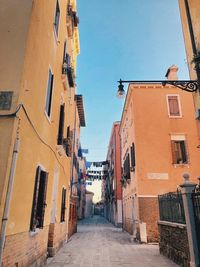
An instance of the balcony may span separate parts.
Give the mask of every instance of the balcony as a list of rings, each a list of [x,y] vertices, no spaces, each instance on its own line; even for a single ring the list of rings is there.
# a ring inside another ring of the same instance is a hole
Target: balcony
[[[72,10],[72,5],[68,5],[66,13],[66,21],[68,36],[72,38],[73,36],[75,26],[76,27],[78,27],[79,21],[79,17],[77,16],[77,12]]]
[[[74,82],[75,77],[74,74],[74,70],[72,66],[71,68],[71,64],[69,59],[68,61],[63,63],[62,68],[62,81],[64,85],[64,88],[67,89],[66,80],[66,75],[68,79],[69,88],[70,87],[74,87],[75,83]]]
[[[72,6],[73,5],[69,5],[67,6],[66,17],[66,24],[69,25],[71,21],[73,13]]]
[[[79,17],[77,16],[77,12],[73,11],[73,15],[72,16],[74,27],[78,27],[79,21]]]
[[[63,141],[63,146],[65,150],[66,155],[69,157],[73,156],[72,155],[72,138],[70,137],[66,138],[64,138]]]

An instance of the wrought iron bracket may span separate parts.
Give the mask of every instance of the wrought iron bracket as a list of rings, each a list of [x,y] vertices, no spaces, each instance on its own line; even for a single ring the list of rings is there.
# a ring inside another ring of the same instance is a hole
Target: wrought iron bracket
[[[163,81],[162,84],[164,87],[167,83],[168,84],[172,85],[182,90],[189,92],[196,92],[198,89],[198,82],[194,80],[184,81],[185,80],[181,81]]]
[[[198,82],[197,80],[145,80],[140,81],[134,80],[121,80],[121,79],[118,81],[119,85],[119,90],[123,90],[123,83],[141,84],[161,84],[164,86],[168,85],[168,84],[178,88],[185,91],[190,92],[195,92],[197,91],[199,87]]]

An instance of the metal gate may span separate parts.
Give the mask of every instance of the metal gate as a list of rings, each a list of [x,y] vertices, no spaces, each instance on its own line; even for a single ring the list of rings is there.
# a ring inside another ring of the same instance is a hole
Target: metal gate
[[[194,216],[196,228],[197,240],[198,246],[199,258],[200,260],[200,192],[199,188],[193,193],[192,194],[192,199],[194,211]]]

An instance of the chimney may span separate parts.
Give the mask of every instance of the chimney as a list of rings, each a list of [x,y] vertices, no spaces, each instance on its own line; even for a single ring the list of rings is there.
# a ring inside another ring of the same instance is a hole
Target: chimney
[[[178,74],[177,76],[178,68],[176,65],[172,65],[170,68],[169,67],[165,76],[167,79],[168,80],[178,80]]]

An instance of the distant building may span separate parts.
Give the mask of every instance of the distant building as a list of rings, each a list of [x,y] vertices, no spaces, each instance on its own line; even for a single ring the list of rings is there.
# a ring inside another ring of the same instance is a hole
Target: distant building
[[[101,201],[102,197],[102,181],[104,178],[107,172],[105,169],[106,163],[106,161],[102,161],[104,162],[92,162],[89,164],[88,165],[87,172],[86,185],[86,189],[94,193],[93,202],[94,204]]]
[[[89,218],[93,216],[94,211],[94,207],[93,200],[94,193],[87,190],[86,191],[86,199],[85,214],[85,218]]]
[[[122,175],[123,193],[123,226],[130,234],[144,242],[148,241],[153,242],[158,240],[158,236],[157,221],[159,220],[158,211],[158,195],[177,190],[177,186],[181,184],[182,180],[182,173],[189,172],[194,182],[200,173],[199,156],[199,150],[197,147],[199,143],[195,119],[195,113],[192,95],[173,86],[169,85],[164,86],[160,83],[143,83],[134,83],[129,85],[122,115],[120,128],[121,144],[121,158],[123,171]],[[168,79],[177,80],[177,66],[172,66],[168,71]]]
[[[121,172],[121,158],[120,137],[119,132],[120,126],[120,122],[115,122],[113,125],[107,154],[108,170],[107,174],[104,180],[103,187],[103,199],[105,212],[104,213],[106,218],[110,221],[117,226],[121,226],[122,224],[122,195]]]
[[[79,157],[79,169],[78,186],[78,219],[83,219],[85,216],[86,197],[86,159],[87,158],[83,157],[82,151],[80,146],[78,155]]]

